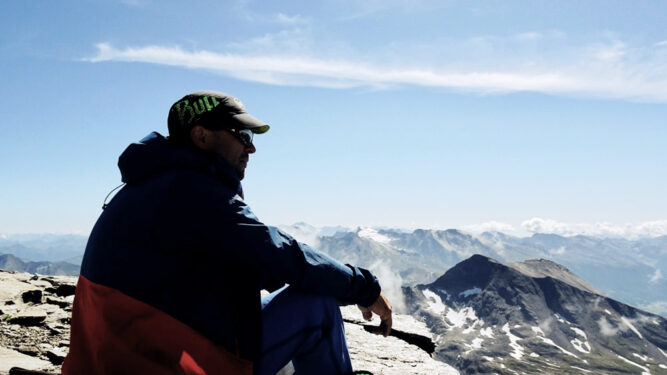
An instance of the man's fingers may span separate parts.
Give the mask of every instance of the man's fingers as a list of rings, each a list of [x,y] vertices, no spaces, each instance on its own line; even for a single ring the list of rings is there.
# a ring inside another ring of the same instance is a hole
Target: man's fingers
[[[379,328],[380,328],[381,334],[386,337],[391,333],[392,323],[392,319],[390,314],[388,318],[389,319],[384,319],[382,320]]]
[[[362,311],[363,318],[367,321],[373,320],[372,319],[372,312],[369,310],[364,310],[366,311]]]
[[[372,312],[369,308],[358,305],[358,307],[362,313],[363,318],[367,321],[370,321],[372,318]]]

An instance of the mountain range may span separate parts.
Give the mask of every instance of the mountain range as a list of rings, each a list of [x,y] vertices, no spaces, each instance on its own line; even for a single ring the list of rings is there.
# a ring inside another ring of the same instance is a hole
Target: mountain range
[[[527,237],[517,237],[498,232],[489,232],[474,234],[453,229],[445,230],[418,229],[414,230],[334,227],[317,228],[304,223],[279,227],[299,239],[345,262],[372,269],[399,300],[402,286],[430,283],[451,267],[474,254],[484,255],[505,263],[523,261],[529,259],[546,259],[561,264],[598,289],[601,294],[648,311],[667,316],[667,236],[638,238],[634,239],[585,236],[565,236],[537,233]],[[0,254],[11,254],[26,262],[66,262],[79,265],[88,237],[76,235],[33,234],[29,235],[0,235]]]
[[[289,227],[283,227],[287,232],[344,262],[367,267],[379,274],[381,281],[391,285],[413,285],[432,282],[446,270],[474,254],[481,254],[503,262],[518,262],[530,259],[547,259],[566,267],[607,296],[648,311],[667,316],[667,280],[663,275],[667,274],[667,236],[632,239],[620,238],[604,238],[578,235],[569,237],[552,234],[535,234],[529,237],[516,237],[497,232],[487,232],[477,235],[456,230],[431,230],[419,229],[411,231],[387,229],[359,228],[339,231],[330,235],[315,235],[307,230],[317,230],[302,223]],[[382,274],[389,277],[382,281]]]

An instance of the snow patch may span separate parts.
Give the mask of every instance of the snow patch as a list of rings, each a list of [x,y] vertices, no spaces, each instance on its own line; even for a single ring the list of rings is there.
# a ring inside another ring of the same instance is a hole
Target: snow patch
[[[483,325],[483,321],[474,321],[473,324],[466,328],[461,332],[464,334],[469,334],[474,331],[475,328],[478,323],[482,322]]]
[[[572,327],[570,327],[572,330],[580,336],[581,336],[585,339],[587,339],[587,337],[586,333],[582,330],[578,328]]]
[[[606,309],[604,310],[606,314],[611,315],[613,314],[608,310]]]
[[[552,340],[545,337],[541,337],[537,336],[545,343],[551,345],[557,348],[566,354],[574,357],[578,359],[579,357],[576,355],[570,352],[559,346],[553,341]]]
[[[627,326],[641,339],[643,339],[643,338],[640,332],[631,324],[630,320],[625,317],[621,317],[622,322]]]
[[[376,230],[371,228],[364,227],[359,229],[357,233],[359,237],[366,238],[372,240],[376,242],[387,244],[391,242],[391,238],[380,233]]]
[[[479,349],[481,349],[482,346],[481,345],[484,340],[480,338],[474,338],[472,344],[466,344],[464,345],[472,350]]]
[[[510,341],[510,345],[514,350],[509,355],[518,360],[521,359],[524,353],[524,348],[517,342],[521,340],[521,338],[512,334],[509,327],[507,322],[502,328],[502,329],[507,335]]]
[[[426,301],[430,310],[437,314],[441,314],[445,312],[446,307],[443,303],[440,297],[435,293],[428,289],[421,291],[426,298]]]
[[[457,312],[453,309],[449,309],[446,315],[446,319],[451,323],[450,330],[456,327],[462,327],[468,320],[472,320],[474,325],[478,320],[478,318],[473,308],[471,307],[465,307]]]
[[[494,338],[494,336],[493,331],[491,327],[486,327],[488,328],[483,328],[480,330],[480,334],[483,336],[490,338]]]
[[[633,357],[634,356],[640,359],[645,362],[647,362],[649,358],[649,357],[645,355],[641,355],[637,353],[633,353]]]
[[[466,298],[470,296],[479,294],[483,291],[481,289],[477,287],[473,287],[473,288],[466,290],[460,293],[459,292],[459,296]]]
[[[444,295],[446,301],[450,299],[450,295],[449,294],[446,290],[439,288],[436,289],[436,290],[440,295]]]
[[[640,365],[625,358],[620,355],[617,355],[618,357],[619,358],[627,363],[642,369],[643,370],[642,375],[650,375],[650,372],[648,368]]]
[[[530,328],[537,334],[541,334],[542,336],[546,336],[542,329],[541,328],[537,326],[534,326]]]
[[[570,340],[571,344],[575,347],[575,349],[583,353],[587,353],[587,354],[591,352],[591,348],[589,343],[587,342],[589,341],[582,341],[578,339]]]
[[[487,361],[492,362],[494,361],[494,358],[492,357],[487,356],[483,356],[481,357]]]
[[[659,367],[665,369],[667,369],[667,366],[663,364],[659,364]]]
[[[555,313],[554,315],[559,322],[565,324],[571,324],[571,323],[564,319],[559,313]]]
[[[536,357],[534,358],[539,357],[540,357],[540,355],[534,352],[533,351],[530,355],[530,357]]]
[[[593,371],[589,370],[588,370],[574,366],[571,366],[571,368],[579,370],[587,373],[591,373]]]

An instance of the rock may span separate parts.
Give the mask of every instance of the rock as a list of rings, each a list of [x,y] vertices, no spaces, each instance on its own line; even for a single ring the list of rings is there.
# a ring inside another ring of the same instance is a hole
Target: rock
[[[458,371],[446,364],[433,359],[429,353],[418,346],[414,345],[394,336],[385,337],[367,332],[365,325],[369,323],[362,320],[360,311],[354,306],[341,307],[345,325],[346,338],[354,370],[367,370],[376,375],[406,375],[429,374],[458,375]],[[407,315],[394,314],[392,318],[395,328],[411,337],[422,337],[416,341],[427,342],[432,339],[432,334],[424,324]],[[375,322],[370,322],[376,325],[380,323],[375,316]]]
[[[0,288],[0,301],[5,301],[5,305],[14,304],[14,300],[27,290],[34,289],[31,285],[21,280],[23,275],[4,271],[0,272],[0,285],[2,285],[2,288]]]
[[[48,350],[46,353],[47,359],[48,357],[52,364],[59,366],[63,363],[67,354],[68,353],[64,350],[60,348],[55,348]]]
[[[41,290],[28,290],[30,291],[23,292],[21,296],[24,303],[31,303],[38,304],[42,302],[42,297],[43,295]]]
[[[70,306],[71,304],[72,303],[62,298],[47,297],[46,299],[46,303],[56,305],[62,308],[65,308]]]
[[[32,370],[52,370],[53,368],[51,363],[47,361],[24,354],[20,353],[17,351],[1,347],[0,348],[0,373],[8,373],[11,367],[19,367]]]
[[[31,346],[27,346],[23,345],[15,349],[17,351],[21,353],[35,357],[42,353],[41,352],[38,348]]]
[[[75,285],[67,284],[61,284],[59,285],[58,285],[55,292],[57,296],[61,297],[65,297],[74,295],[75,293],[76,286]]]
[[[10,318],[9,321],[10,323],[15,324],[22,326],[28,327],[33,326],[38,326],[43,324],[46,318],[46,315],[36,315],[26,314]]]

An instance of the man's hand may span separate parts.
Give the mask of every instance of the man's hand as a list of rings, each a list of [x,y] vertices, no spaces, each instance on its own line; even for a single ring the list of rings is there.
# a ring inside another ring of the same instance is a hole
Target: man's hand
[[[373,313],[377,314],[381,320],[380,326],[376,328],[374,333],[381,334],[386,337],[390,334],[392,325],[392,308],[390,303],[382,292],[375,302],[371,306],[367,307],[358,306],[362,313],[364,319],[370,322]]]

